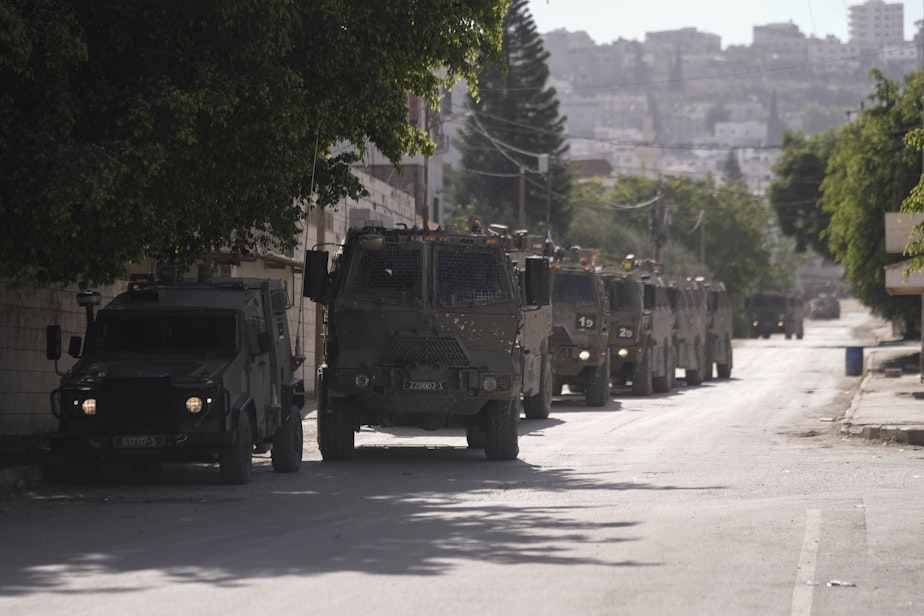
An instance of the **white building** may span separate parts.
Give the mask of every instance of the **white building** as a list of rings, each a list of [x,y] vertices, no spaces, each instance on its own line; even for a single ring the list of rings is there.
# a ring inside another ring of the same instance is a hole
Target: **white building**
[[[849,28],[850,42],[864,49],[880,49],[885,46],[899,45],[904,42],[904,6],[900,3],[887,3],[882,0],[867,0],[861,5],[854,5],[849,7]]]

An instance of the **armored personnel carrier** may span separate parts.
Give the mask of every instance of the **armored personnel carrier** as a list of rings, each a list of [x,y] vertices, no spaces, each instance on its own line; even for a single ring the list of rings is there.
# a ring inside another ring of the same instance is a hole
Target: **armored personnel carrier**
[[[715,375],[719,378],[729,378],[733,367],[733,352],[732,348],[733,328],[733,312],[727,289],[722,281],[698,278],[694,281],[705,290],[706,296],[707,326],[706,365],[705,380],[711,380]]]
[[[470,447],[483,448],[488,459],[514,459],[519,455],[518,428],[521,395],[528,401],[542,394],[542,336],[523,335],[533,313],[542,313],[549,304],[549,260],[540,256],[524,256],[522,260],[509,259],[505,239],[489,232],[477,223],[466,233],[395,227],[385,216],[364,219],[353,215],[347,236],[328,273],[328,251],[307,251],[304,295],[326,307],[324,361],[318,376],[318,441],[323,460],[349,459],[355,451],[355,433],[363,426],[414,426],[429,430],[464,426]]]
[[[296,472],[302,462],[303,436],[301,411],[304,399],[303,381],[294,375],[303,358],[293,357],[286,317],[288,298],[281,281],[245,278],[182,280],[174,272],[156,282],[134,282],[94,316],[99,293],[79,293],[77,302],[87,308],[88,322],[86,339],[72,337],[68,351],[79,360],[61,378],[60,387],[52,393],[52,411],[59,421],[58,431],[49,439],[52,451],[62,455],[88,479],[94,476],[103,462],[125,461],[148,471],[163,462],[218,459],[222,481],[240,485],[250,480],[253,453],[271,451],[273,468],[278,472]],[[48,326],[47,358],[57,361],[61,356],[61,327]]]
[[[552,268],[552,297],[553,331],[550,344],[554,390],[559,393],[566,384],[571,392],[583,393],[588,406],[604,406],[609,398],[609,306],[601,274],[596,271],[593,262],[593,251],[576,248],[556,250]]]
[[[627,255],[622,264],[622,271],[618,273],[608,273],[605,277],[610,306],[609,319],[610,374],[614,384],[623,385],[630,383],[633,395],[648,396],[654,391],[661,393],[668,391],[673,387],[674,364],[672,340],[674,317],[667,286],[660,278],[661,270],[659,265],[649,261],[641,262],[632,255]]]
[[[750,335],[754,338],[767,338],[776,333],[782,333],[788,341],[794,336],[799,339],[803,338],[804,303],[799,295],[793,293],[771,292],[763,292],[747,298],[746,302],[750,323]]]
[[[676,367],[684,370],[684,377],[687,385],[700,385],[706,377],[707,370],[711,372],[712,364],[707,361],[707,322],[706,293],[705,289],[692,280],[677,278],[670,282],[670,293],[674,295],[675,314],[674,329],[674,355],[676,359]]]

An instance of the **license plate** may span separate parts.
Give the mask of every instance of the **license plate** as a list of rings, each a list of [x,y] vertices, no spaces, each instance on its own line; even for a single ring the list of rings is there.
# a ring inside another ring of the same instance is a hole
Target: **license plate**
[[[114,438],[114,447],[118,449],[138,449],[163,447],[165,444],[165,437],[162,435],[146,435],[142,436],[123,436]]]
[[[404,382],[404,389],[412,391],[440,391],[448,388],[447,383],[443,381],[425,380],[409,380]]]

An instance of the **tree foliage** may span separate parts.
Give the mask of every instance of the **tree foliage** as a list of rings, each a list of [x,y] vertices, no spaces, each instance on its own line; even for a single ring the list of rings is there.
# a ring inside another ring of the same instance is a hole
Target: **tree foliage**
[[[386,3],[335,0],[254,2],[239,0],[210,3],[161,0],[0,0],[0,167],[0,209],[5,223],[0,243],[0,265],[8,277],[49,282],[94,284],[113,281],[129,262],[154,255],[183,259],[225,247],[241,254],[261,246],[292,247],[309,200],[322,207],[363,191],[348,167],[356,155],[331,153],[334,145],[349,141],[362,154],[370,143],[396,163],[402,155],[432,148],[424,133],[407,123],[407,94],[414,91],[435,105],[440,89],[464,78],[474,85],[484,66],[500,61],[501,26],[509,0],[397,0]]]
[[[717,188],[712,177],[698,179],[668,176],[661,187],[659,181],[641,176],[625,176],[608,189],[598,182],[582,183],[573,191],[574,213],[565,241],[599,249],[607,264],[617,265],[627,253],[635,254],[639,258],[656,258],[651,221],[661,207],[668,223],[666,241],[658,250],[657,258],[663,262],[667,272],[683,276],[707,276],[722,280],[729,289],[737,305],[743,306],[744,298],[754,291],[759,281],[779,278],[774,268],[775,253],[771,251],[767,230],[770,226],[771,214],[766,205],[749,193],[742,180]]]
[[[904,136],[921,125],[921,106],[922,76],[921,72],[909,74],[903,84],[889,80],[880,71],[871,71],[875,88],[857,119],[841,129],[829,161],[826,176],[822,184],[822,207],[832,218],[827,232],[831,251],[836,261],[845,267],[845,275],[858,299],[877,314],[915,327],[920,319],[920,296],[891,296],[886,292],[884,267],[902,260],[903,256],[886,254],[884,243],[884,213],[897,211],[921,180],[922,159],[920,150],[904,144]]]
[[[457,205],[474,207],[490,220],[516,226],[518,222],[521,187],[521,170],[525,175],[525,218],[529,229],[539,230],[545,228],[546,214],[550,209],[552,227],[562,229],[567,225],[569,212],[568,197],[571,179],[564,156],[567,151],[563,133],[565,118],[559,114],[559,105],[554,88],[548,87],[549,70],[547,65],[548,53],[544,48],[529,10],[527,0],[514,0],[504,20],[502,52],[505,64],[488,69],[479,79],[479,91],[469,97],[468,107],[473,113],[459,133],[463,170],[454,185],[454,198]],[[539,168],[539,155],[548,155],[549,173],[542,173]]]
[[[821,208],[821,186],[826,174],[827,164],[833,150],[838,135],[834,130],[805,137],[803,133],[786,132],[783,138],[782,151],[774,166],[774,177],[766,193],[775,212],[782,232],[795,240],[797,251],[804,252],[811,249],[821,256],[832,259],[825,233],[832,217]]]

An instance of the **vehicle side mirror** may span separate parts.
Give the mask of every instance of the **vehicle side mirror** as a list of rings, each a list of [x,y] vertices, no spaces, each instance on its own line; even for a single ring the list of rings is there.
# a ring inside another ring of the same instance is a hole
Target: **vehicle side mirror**
[[[269,332],[265,331],[260,331],[257,335],[257,341],[259,350],[261,354],[270,353],[273,349],[273,341]]]
[[[69,341],[68,353],[71,357],[78,358],[81,356],[82,343],[83,343],[81,336],[72,336]]]
[[[609,286],[609,303],[611,311],[618,311],[621,307],[621,294],[622,289],[619,282],[613,281]]]
[[[306,251],[304,273],[303,296],[315,302],[321,302],[325,295],[328,283],[328,261],[329,255],[327,251],[310,250]]]
[[[56,361],[61,358],[62,350],[62,334],[60,325],[48,325],[46,328],[46,358],[49,360]]]
[[[539,306],[544,306],[549,305],[550,301],[551,278],[548,259],[544,257],[527,257],[525,260],[525,300],[528,305]]]
[[[656,303],[656,288],[652,285],[646,284],[644,286],[643,309],[649,311],[654,310]]]

